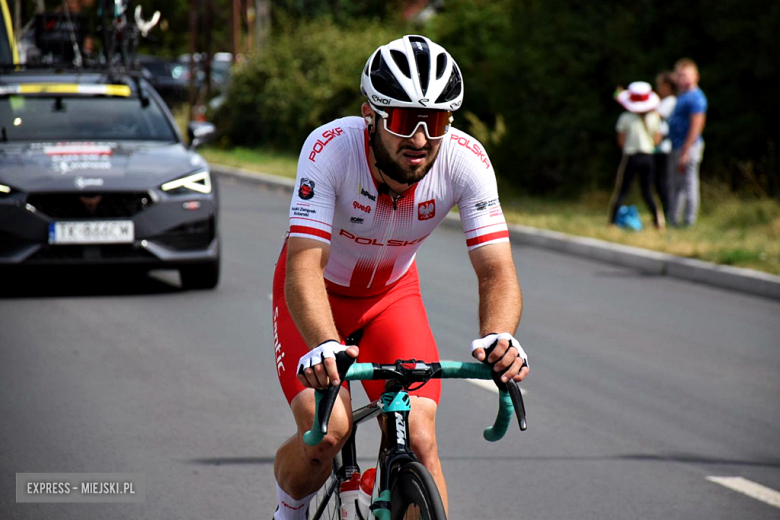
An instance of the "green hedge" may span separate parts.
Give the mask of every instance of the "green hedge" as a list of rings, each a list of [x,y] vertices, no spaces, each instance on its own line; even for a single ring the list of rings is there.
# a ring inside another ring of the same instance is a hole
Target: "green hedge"
[[[217,121],[231,145],[268,146],[296,152],[313,128],[335,118],[360,112],[359,74],[371,50],[407,32],[422,32],[448,48],[464,72],[465,100],[454,125],[476,135],[486,145],[503,185],[525,193],[573,194],[612,186],[620,154],[615,142],[614,125],[622,109],[611,98],[616,85],[638,80],[653,82],[657,72],[671,68],[677,59],[687,56],[699,62],[702,88],[711,102],[704,136],[707,144],[701,177],[727,182],[735,189],[780,196],[777,146],[780,141],[780,97],[776,96],[780,79],[780,2],[763,0],[635,2],[562,0],[446,0],[444,11],[431,19],[425,28],[401,28],[397,21],[335,21],[328,17],[275,24],[271,45],[239,69]]]
[[[371,52],[378,46],[402,35],[400,31],[393,32],[380,22],[363,22],[345,27],[337,25],[326,17],[311,21],[304,21],[293,27],[274,33],[271,45],[261,54],[252,57],[236,71],[226,102],[215,118],[232,145],[253,146],[266,146],[298,152],[304,140],[314,128],[333,119],[350,115],[359,115],[363,98],[360,93],[360,73]]]

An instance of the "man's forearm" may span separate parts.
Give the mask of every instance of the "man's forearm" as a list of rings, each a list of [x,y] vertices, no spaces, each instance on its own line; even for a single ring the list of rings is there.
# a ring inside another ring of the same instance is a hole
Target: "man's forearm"
[[[297,326],[307,345],[312,348],[327,340],[339,340],[339,335],[334,322],[322,274],[318,269],[297,265],[291,269],[288,267],[285,289],[285,296],[288,308]]]
[[[682,148],[684,153],[687,153],[693,144],[697,141],[703,130],[705,122],[705,114],[693,114],[691,117],[689,130]]]
[[[479,295],[480,301],[479,308],[480,332],[483,336],[492,333],[508,332],[514,334],[521,318],[522,310],[522,295],[513,263],[509,263],[505,265],[491,267],[490,271],[479,277]]]

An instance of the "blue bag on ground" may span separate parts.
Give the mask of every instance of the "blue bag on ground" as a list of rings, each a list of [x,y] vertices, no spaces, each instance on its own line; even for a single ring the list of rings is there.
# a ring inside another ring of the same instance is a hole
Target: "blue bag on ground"
[[[623,205],[618,209],[615,222],[618,227],[629,229],[636,231],[641,231],[643,227],[636,205],[627,206]]]

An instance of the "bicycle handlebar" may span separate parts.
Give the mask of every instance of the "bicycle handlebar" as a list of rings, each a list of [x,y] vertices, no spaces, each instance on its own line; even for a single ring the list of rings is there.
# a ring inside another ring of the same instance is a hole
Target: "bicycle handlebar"
[[[512,380],[505,384],[497,380],[495,372],[487,364],[444,361],[438,363],[427,364],[418,362],[431,371],[430,378],[472,379],[494,380],[499,388],[499,408],[494,424],[484,430],[483,437],[490,442],[496,442],[506,434],[514,411],[517,417],[521,431],[525,431],[527,427],[524,404],[518,384]],[[338,384],[327,389],[315,391],[315,411],[312,429],[304,434],[304,442],[308,445],[313,446],[321,442],[328,430],[328,422],[340,388]],[[386,367],[369,363],[353,363],[342,376],[343,367],[354,360],[350,358],[339,363],[339,372],[343,379],[347,381],[392,379],[392,372]]]

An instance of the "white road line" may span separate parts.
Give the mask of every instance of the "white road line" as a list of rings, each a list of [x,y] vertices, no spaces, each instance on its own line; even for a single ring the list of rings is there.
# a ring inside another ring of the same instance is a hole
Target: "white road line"
[[[707,480],[721,485],[776,507],[780,508],[780,492],[774,490],[741,477],[729,477],[707,476]]]
[[[498,395],[498,389],[493,381],[471,379],[467,379],[466,381],[479,387],[492,392]],[[527,395],[527,391],[521,387],[521,392],[523,396]]]

